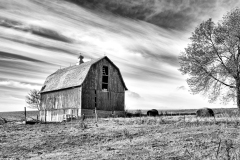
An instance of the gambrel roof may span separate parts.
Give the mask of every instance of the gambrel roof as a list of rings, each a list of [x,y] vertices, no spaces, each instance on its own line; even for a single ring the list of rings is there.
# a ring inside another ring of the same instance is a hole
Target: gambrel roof
[[[124,82],[119,69],[107,56],[105,56],[98,59],[96,59],[83,63],[79,65],[72,66],[57,70],[57,71],[52,74],[48,76],[41,90],[41,93],[53,91],[70,88],[73,87],[81,86],[85,80],[90,69],[92,65],[96,63],[105,58],[113,65],[117,68],[118,71],[122,82],[124,86],[125,90],[127,90],[127,88]]]

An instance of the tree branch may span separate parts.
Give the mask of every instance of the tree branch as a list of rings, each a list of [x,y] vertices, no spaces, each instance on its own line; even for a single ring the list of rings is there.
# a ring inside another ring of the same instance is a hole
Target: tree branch
[[[236,87],[225,83],[225,82],[222,81],[213,76],[212,73],[208,72],[202,65],[198,65],[201,63],[199,61],[192,57],[196,62],[196,66],[197,65],[204,70],[206,74],[207,74],[215,80],[222,84],[231,88],[236,88]]]
[[[232,73],[232,72],[224,63],[216,48],[211,38],[210,40],[212,44],[212,46],[214,50],[217,55],[217,56],[219,59],[224,68],[227,70],[230,75],[232,75],[232,77],[234,77],[235,79],[235,77]]]

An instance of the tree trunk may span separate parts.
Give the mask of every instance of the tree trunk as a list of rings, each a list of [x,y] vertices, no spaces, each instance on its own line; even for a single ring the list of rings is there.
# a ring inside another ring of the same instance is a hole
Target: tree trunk
[[[236,98],[238,110],[239,115],[240,113],[240,81],[238,80],[236,80]]]

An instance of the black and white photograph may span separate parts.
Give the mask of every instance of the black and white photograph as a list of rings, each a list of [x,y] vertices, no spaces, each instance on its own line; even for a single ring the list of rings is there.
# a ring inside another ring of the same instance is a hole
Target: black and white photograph
[[[240,160],[240,0],[0,0],[0,160],[7,160],[117,160]]]

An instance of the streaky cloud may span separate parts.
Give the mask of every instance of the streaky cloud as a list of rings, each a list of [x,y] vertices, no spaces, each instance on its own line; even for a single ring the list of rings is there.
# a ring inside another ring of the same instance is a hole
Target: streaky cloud
[[[29,83],[25,83],[14,81],[0,81],[0,86],[3,86],[15,88],[30,89],[34,89],[39,88],[42,86],[30,84]]]
[[[75,52],[67,49],[62,48],[64,47],[59,47],[51,45],[44,44],[35,42],[30,40],[26,41],[26,40],[17,39],[9,37],[1,37],[4,39],[15,42],[20,43],[26,45],[27,45],[38,48],[42,49],[49,50],[56,52],[61,52],[71,54],[76,54]]]
[[[12,20],[0,17],[0,26],[17,30],[25,32],[31,32],[33,34],[46,38],[50,39],[64,42],[69,43],[73,43],[73,39],[70,38],[60,34],[60,33],[54,30],[47,28],[45,28],[38,26],[24,24],[23,22]]]
[[[142,46],[138,46],[131,49],[129,50],[133,52],[133,53],[137,53],[142,55],[145,58],[149,58],[153,60],[155,60],[159,62],[165,63],[170,65],[178,67],[179,66],[177,57],[176,56],[176,55],[169,53],[167,52],[169,51],[164,50],[159,47],[159,50],[152,50],[150,47],[148,48]]]
[[[12,53],[0,51],[0,61],[1,59],[1,58],[12,59],[18,60],[22,60],[26,61],[35,62],[49,64],[48,62],[43,61],[35,59],[20,55]]]
[[[5,78],[0,78],[0,82],[18,82],[24,84],[29,84],[33,86],[42,86],[42,83],[36,83],[28,81],[18,81],[13,79]]]
[[[126,93],[128,97],[135,99],[139,99],[142,98],[138,93],[131,91],[127,91]]]
[[[187,28],[192,28],[195,24],[201,22],[204,18],[208,18],[209,15],[214,16],[219,15],[219,11],[220,9],[224,11],[239,5],[239,0],[232,0],[228,1],[222,0],[193,0],[195,1],[187,0],[140,0],[142,1],[134,0],[130,1],[108,0],[97,1],[93,0],[89,1],[90,0],[66,0],[89,9],[94,10],[98,12],[108,12],[125,17],[128,17],[134,19],[145,21],[156,25],[162,28],[169,30],[179,30],[184,31],[189,29]]]

